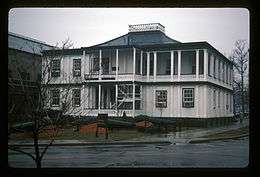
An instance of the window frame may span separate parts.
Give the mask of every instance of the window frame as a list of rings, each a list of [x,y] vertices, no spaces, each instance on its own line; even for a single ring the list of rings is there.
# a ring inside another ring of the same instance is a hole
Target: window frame
[[[155,107],[158,108],[167,108],[167,90],[156,90],[155,93]]]
[[[81,77],[81,58],[75,58],[77,59],[73,59],[73,77]],[[75,66],[77,64],[80,66]],[[77,63],[78,62],[80,63]]]
[[[72,97],[72,103],[73,107],[80,107],[81,105],[81,89],[79,88],[75,88],[74,90],[73,88]],[[75,95],[77,94],[79,94],[76,98]],[[79,104],[76,104],[76,101],[77,101],[79,101],[77,103]],[[80,93],[75,93],[78,92]],[[75,99],[79,99],[77,100]]]
[[[61,60],[59,59],[53,59],[51,62],[51,77],[60,77],[61,69]],[[54,69],[54,62],[57,62],[57,67],[56,65]]]
[[[194,108],[194,104],[195,98],[194,88],[182,88],[182,107],[185,108]],[[190,97],[185,96],[185,94],[191,94],[191,96],[188,96]],[[191,99],[191,101],[187,101],[187,100],[185,102],[185,98],[186,99]],[[185,91],[192,91],[189,93],[185,93]]]
[[[55,88],[57,89],[53,89],[49,90],[51,91],[51,107],[59,107],[60,105],[60,89]],[[57,102],[59,103],[55,104],[54,103],[54,99],[56,99],[59,100]],[[57,92],[58,94],[59,95],[55,96],[55,98],[54,97],[54,92]]]

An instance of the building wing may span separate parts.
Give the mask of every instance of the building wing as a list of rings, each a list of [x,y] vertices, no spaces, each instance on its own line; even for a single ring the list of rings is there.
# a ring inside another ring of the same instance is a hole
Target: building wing
[[[119,37],[100,44],[92,46],[90,47],[102,47],[119,46],[144,45],[163,44],[169,44],[180,43],[180,42],[169,37],[164,33],[164,27],[161,25],[157,23],[153,24],[142,24],[134,26],[132,25],[129,26],[129,33]]]
[[[49,45],[44,42],[34,39],[24,36],[14,33],[10,32],[8,34],[8,48],[19,50],[21,51],[30,53],[35,54],[41,55],[41,52],[44,50],[49,50],[53,48],[53,46]]]

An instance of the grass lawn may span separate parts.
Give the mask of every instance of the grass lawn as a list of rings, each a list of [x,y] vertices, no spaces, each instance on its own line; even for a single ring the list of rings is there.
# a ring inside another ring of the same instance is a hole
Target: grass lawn
[[[244,127],[234,130],[228,130],[223,132],[207,135],[200,137],[203,138],[220,138],[224,137],[222,138],[226,137],[237,136],[244,134],[249,133],[249,127],[247,126],[245,127]]]

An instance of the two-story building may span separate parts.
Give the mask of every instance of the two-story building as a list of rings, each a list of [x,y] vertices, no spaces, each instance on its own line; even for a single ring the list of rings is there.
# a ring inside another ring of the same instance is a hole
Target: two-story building
[[[61,96],[63,88],[69,85],[72,89],[71,93],[72,101],[72,109],[75,109],[75,115],[79,114],[82,116],[97,116],[98,113],[106,113],[110,116],[122,116],[122,112],[125,112],[127,116],[135,117],[139,115],[145,115],[153,117],[162,117],[193,120],[214,118],[216,119],[233,117],[233,89],[232,91],[233,70],[232,62],[207,42],[192,42],[182,43],[168,37],[165,33],[165,27],[158,23],[149,24],[129,25],[129,31],[127,34],[103,43],[89,47],[84,47],[76,49],[69,49],[62,51],[55,51],[57,56],[63,54],[62,58],[58,57],[52,61],[51,76],[51,82],[48,83],[51,99],[47,105],[58,109],[61,105]],[[50,55],[54,51],[45,51],[46,56]]]
[[[37,40],[29,37],[14,33],[8,31],[8,112],[10,112],[9,118],[9,122],[19,122],[28,121],[28,116],[26,113],[26,108],[31,106],[27,100],[32,97],[34,101],[38,98],[39,90],[37,87],[37,83],[40,83],[41,75],[41,68],[42,50],[49,50],[53,48],[53,46],[49,45],[42,41]]]

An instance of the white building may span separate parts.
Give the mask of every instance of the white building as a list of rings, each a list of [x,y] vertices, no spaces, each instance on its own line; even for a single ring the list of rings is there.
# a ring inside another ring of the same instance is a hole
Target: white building
[[[63,51],[63,58],[52,61],[51,78],[51,82],[47,85],[50,87],[51,101],[47,104],[53,108],[61,106],[60,101],[60,96],[62,89],[68,85],[73,86],[71,93],[73,109],[77,110],[83,116],[97,116],[98,113],[106,113],[110,116],[121,116],[124,110],[127,116],[135,117],[139,115],[145,115],[153,117],[162,117],[182,119],[197,120],[212,118],[227,118],[233,117],[233,92],[232,88],[233,70],[232,62],[212,46],[206,42],[194,42],[182,43],[172,39],[165,35],[165,27],[158,23],[151,24],[129,25],[129,33],[101,44],[89,47],[84,47],[76,49],[70,49]],[[53,51],[45,51],[46,57]],[[58,56],[62,51],[55,51]]]

